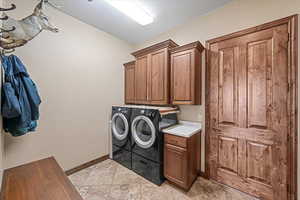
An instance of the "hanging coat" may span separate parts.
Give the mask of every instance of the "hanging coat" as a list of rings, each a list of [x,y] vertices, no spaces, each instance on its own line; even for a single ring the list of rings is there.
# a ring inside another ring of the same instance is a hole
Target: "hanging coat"
[[[35,130],[37,126],[37,121],[39,118],[39,107],[41,100],[39,95],[35,83],[31,79],[24,65],[18,57],[14,55],[8,56],[2,56],[2,66],[4,70],[4,78],[5,82],[2,86],[2,111],[4,131],[11,133],[14,136],[20,136]],[[18,115],[18,108],[20,108],[20,112]]]

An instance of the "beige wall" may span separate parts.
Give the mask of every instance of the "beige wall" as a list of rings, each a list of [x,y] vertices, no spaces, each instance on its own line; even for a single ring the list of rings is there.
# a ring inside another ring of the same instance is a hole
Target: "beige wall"
[[[25,46],[18,49],[16,53],[26,65],[31,77],[37,84],[42,100],[40,111],[41,115],[37,132],[20,137],[14,138],[6,134],[5,141],[5,167],[9,168],[24,163],[54,155],[64,169],[69,169],[104,155],[108,153],[108,126],[109,116],[112,104],[118,104],[123,102],[123,63],[131,60],[130,53],[133,49],[128,44],[108,34],[98,30],[48,6],[48,13],[52,22],[61,29],[60,33],[43,32],[36,38]],[[21,18],[30,14],[37,2],[36,0],[9,0],[8,2],[17,4],[17,10],[10,12],[11,16]]]
[[[158,42],[171,38],[180,45],[186,44],[198,40],[204,45],[206,40],[234,32],[285,17],[295,14],[300,14],[300,0],[234,0],[223,7],[215,10],[204,16],[199,17],[162,34],[159,36],[151,40],[136,46],[135,49],[139,49]],[[202,121],[204,118],[204,106],[192,106],[194,107],[185,106],[181,107],[182,113],[180,116],[181,119],[196,121]],[[202,156],[204,156],[204,135],[203,133],[202,142]],[[202,170],[204,170],[204,162],[202,162]],[[300,164],[298,166],[300,169]]]
[[[5,137],[5,167],[11,167],[26,162],[49,156],[54,155],[63,167],[67,169],[106,154],[108,150],[107,136],[109,112],[111,104],[122,102],[123,90],[123,82],[121,63],[130,60],[131,47],[125,43],[53,9],[49,9],[54,23],[63,30],[58,34],[44,32],[26,46],[19,49],[16,54],[22,58],[33,78],[37,82],[43,101],[41,108],[41,118],[39,127],[37,132],[20,138]],[[300,13],[300,0],[234,0],[221,8],[215,10],[204,16],[196,18],[185,24],[168,31],[153,39],[135,47],[137,49],[171,38],[180,45],[198,40],[205,44],[206,40],[220,36],[294,14]],[[180,118],[185,120],[200,121],[204,120],[204,106],[182,106]],[[13,12],[15,16],[22,17],[28,14],[32,9],[34,0],[27,1],[13,0],[18,5],[18,10]]]

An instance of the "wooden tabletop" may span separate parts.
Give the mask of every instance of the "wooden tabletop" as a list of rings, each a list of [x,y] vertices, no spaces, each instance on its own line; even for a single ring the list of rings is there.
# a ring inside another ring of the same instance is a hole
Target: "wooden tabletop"
[[[64,172],[53,157],[49,158],[27,164],[17,167],[9,169],[4,171],[3,181],[1,193],[1,200],[82,200],[80,195],[67,177]]]

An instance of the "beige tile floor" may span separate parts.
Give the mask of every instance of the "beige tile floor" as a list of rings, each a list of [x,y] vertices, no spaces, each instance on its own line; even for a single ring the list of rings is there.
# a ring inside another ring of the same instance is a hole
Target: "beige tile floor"
[[[75,186],[83,198],[85,200],[256,200],[254,198],[230,188],[210,181],[202,178],[198,178],[193,185],[189,192],[185,192],[165,182],[161,186],[157,186],[112,160],[106,160],[106,161],[81,171],[68,177]]]

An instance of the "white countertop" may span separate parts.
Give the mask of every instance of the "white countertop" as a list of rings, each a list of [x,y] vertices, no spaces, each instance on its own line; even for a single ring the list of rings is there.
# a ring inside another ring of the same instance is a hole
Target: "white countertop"
[[[202,128],[202,124],[199,122],[180,121],[179,121],[179,124],[173,126],[162,130],[165,133],[174,135],[184,137],[190,137],[195,134],[199,132]]]

